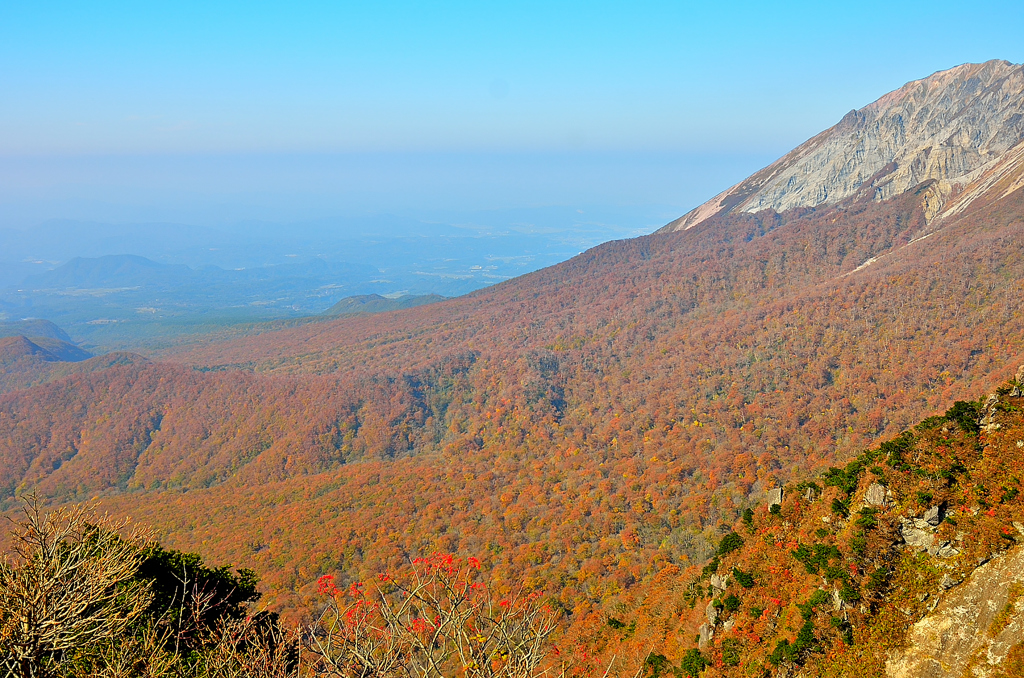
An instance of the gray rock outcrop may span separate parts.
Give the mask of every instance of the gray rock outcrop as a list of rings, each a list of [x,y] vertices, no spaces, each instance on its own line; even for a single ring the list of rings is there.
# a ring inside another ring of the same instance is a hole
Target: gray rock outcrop
[[[714,629],[713,625],[703,624],[698,628],[699,636],[698,644],[700,649],[704,649],[713,641],[714,635]]]
[[[769,507],[776,505],[781,505],[783,498],[783,488],[779,487],[767,491],[766,496],[766,502]]]
[[[931,179],[925,201],[925,219],[961,212],[971,202],[992,189],[1006,195],[1024,185],[1024,67],[1004,61],[991,61],[980,64],[965,64],[907,84],[859,110],[851,111],[835,126],[815,136],[779,160],[666,226],[664,230],[685,230],[713,216],[730,212],[782,211],[793,208],[835,204],[860,192],[880,201],[903,193]]]
[[[868,487],[864,497],[864,502],[870,506],[885,507],[890,503],[891,493],[887,488],[879,483],[873,483]]]
[[[934,528],[928,523],[921,519],[901,519],[900,532],[901,536],[908,546],[917,551],[926,551],[932,547],[935,541],[935,535]]]
[[[712,627],[717,623],[718,615],[718,609],[714,606],[712,602],[709,602],[705,610],[705,614],[708,622]]]

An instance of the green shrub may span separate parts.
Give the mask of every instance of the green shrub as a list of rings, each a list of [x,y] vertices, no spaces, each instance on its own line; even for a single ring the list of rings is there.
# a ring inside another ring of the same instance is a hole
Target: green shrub
[[[650,670],[649,676],[652,678],[659,678],[664,670],[672,665],[664,655],[651,652],[644,661],[644,668]]]
[[[744,542],[740,535],[734,532],[730,532],[729,534],[725,535],[721,541],[717,550],[717,555],[722,556],[737,550],[742,547]]]
[[[740,599],[734,594],[730,594],[722,601],[725,609],[730,612],[735,612],[739,609],[740,605]]]
[[[852,551],[858,556],[862,557],[866,554],[867,548],[867,540],[865,535],[863,532],[859,532],[850,538],[849,545]]]
[[[692,678],[697,678],[702,671],[710,664],[697,648],[690,648],[683,657],[680,663],[680,667],[685,676],[689,676]]]
[[[756,583],[752,574],[743,571],[734,567],[733,574],[738,583],[745,588],[752,588]]]
[[[974,402],[957,401],[943,416],[946,420],[957,424],[964,432],[973,435],[980,433],[980,427],[979,423],[981,407],[978,403]]]
[[[814,635],[814,622],[808,619],[801,628],[795,640],[792,644],[785,640],[779,641],[769,658],[769,662],[776,666],[785,661],[796,664],[802,664],[806,655],[817,647],[817,641]]]
[[[810,547],[801,543],[795,550],[791,552],[795,559],[804,564],[808,574],[818,574],[821,568],[828,566],[830,561],[843,558],[838,548],[832,545],[816,544]]]
[[[858,589],[853,587],[848,581],[844,581],[839,591],[840,598],[845,602],[849,604],[852,604],[861,600],[861,595]]]
[[[739,640],[734,638],[727,638],[722,643],[722,661],[724,665],[732,667],[739,666],[741,659],[742,646]]]
[[[814,616],[815,608],[830,601],[830,595],[822,590],[816,590],[812,595],[809,600],[804,603],[797,605],[801,612],[802,617],[806,620],[810,619]]]
[[[866,530],[874,529],[877,525],[877,520],[876,516],[877,510],[869,507],[865,507],[859,511],[859,516],[855,522],[855,525]]]

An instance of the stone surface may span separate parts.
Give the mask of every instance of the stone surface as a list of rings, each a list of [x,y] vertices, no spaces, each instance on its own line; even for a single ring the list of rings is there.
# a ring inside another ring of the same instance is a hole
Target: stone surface
[[[908,635],[907,647],[890,658],[885,668],[889,678],[959,678],[964,675],[982,678],[996,675],[995,671],[1011,647],[1024,637],[1024,595],[1009,610],[1008,623],[1001,629],[992,627],[996,617],[1008,607],[1014,586],[1024,586],[1024,548],[1018,548],[980,567],[959,587],[948,591],[935,609],[912,627]],[[956,585],[944,579],[942,586],[947,588]]]
[[[723,623],[722,627],[723,631],[727,633],[732,630],[735,625],[735,619],[730,619]]]
[[[766,502],[769,507],[777,504],[781,505],[783,498],[783,488],[779,487],[767,491],[766,496]]]
[[[723,576],[716,574],[712,574],[710,580],[711,586],[721,591],[725,591],[727,587],[728,583],[728,576]]]
[[[981,64],[965,64],[909,83],[859,110],[850,112],[835,126],[815,136],[780,159],[666,226],[664,230],[685,230],[719,214],[734,212],[783,211],[791,208],[835,204],[858,193],[879,201],[893,197],[932,180],[925,196],[926,219],[957,213],[987,191],[999,191],[1000,197],[1024,186],[1024,67],[1004,61],[991,61]]]
[[[881,507],[887,505],[888,491],[882,484],[874,483],[868,487],[864,497],[864,500],[868,505]]]
[[[706,648],[713,641],[714,635],[714,627],[707,624],[702,624],[699,628],[699,647],[702,649]]]
[[[962,578],[955,577],[949,574],[950,573],[945,573],[939,585],[943,590],[947,590],[959,584],[963,581]]]
[[[923,518],[925,522],[934,527],[939,525],[942,519],[941,514],[941,508],[938,506],[931,506],[925,513]]]
[[[901,519],[900,534],[908,546],[918,551],[925,551],[932,547],[935,539],[933,529],[928,523],[923,520],[917,519],[911,520]]]
[[[817,495],[814,489],[808,486],[804,494],[804,499],[808,502],[812,502],[816,499]]]
[[[710,601],[705,609],[705,613],[708,623],[713,627],[717,623],[718,615],[718,610]]]

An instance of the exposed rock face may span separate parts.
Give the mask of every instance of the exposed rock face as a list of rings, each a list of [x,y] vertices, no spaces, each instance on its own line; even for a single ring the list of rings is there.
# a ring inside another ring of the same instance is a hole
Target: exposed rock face
[[[781,505],[783,498],[783,488],[779,487],[767,491],[766,496],[766,501],[769,507],[777,504]]]
[[[888,499],[890,494],[886,487],[878,483],[873,483],[867,488],[864,499],[865,503],[872,506],[878,506],[883,507],[887,505]]]
[[[944,599],[930,614],[914,625],[910,632],[906,649],[886,663],[887,674],[892,678],[958,678],[962,676],[983,677],[993,675],[1011,648],[1024,637],[1024,548],[1018,547],[1011,552],[976,569],[965,583],[947,592]]]
[[[917,519],[913,520],[905,520],[901,522],[900,531],[902,537],[908,546],[918,551],[924,551],[929,549],[933,544],[935,540],[934,532],[930,525],[923,520]]]
[[[1005,195],[1024,186],[1024,67],[1000,60],[979,64],[965,64],[910,83],[859,110],[849,112],[838,124],[814,137],[779,160],[666,226],[664,230],[685,230],[713,216],[729,212],[754,212],[833,204],[864,190],[876,201],[896,196],[928,180],[934,180],[926,196],[926,218],[958,213],[979,196],[993,191]]]
[[[713,628],[717,622],[718,616],[718,609],[714,606],[712,602],[709,602],[705,609],[705,613],[708,623]]]
[[[702,649],[708,646],[713,641],[714,635],[714,629],[713,625],[703,624],[698,628],[699,635],[699,639],[698,643],[700,648]]]

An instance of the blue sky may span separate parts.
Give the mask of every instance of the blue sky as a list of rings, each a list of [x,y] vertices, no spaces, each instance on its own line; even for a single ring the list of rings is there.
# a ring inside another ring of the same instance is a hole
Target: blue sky
[[[415,189],[450,174],[450,182],[421,194],[443,207],[612,201],[682,209],[752,170],[903,82],[964,62],[999,58],[1024,62],[1024,15],[1018,2],[703,3],[669,2],[320,2],[260,3],[98,2],[0,2],[0,172],[0,209],[31,204],[33,216],[58,216],[84,202],[164,206],[186,202],[236,205],[238,219],[257,196],[284,215],[292,204],[319,204],[325,210],[416,207]],[[418,178],[394,179],[384,170],[363,190],[340,190],[335,180],[346,174],[320,170],[325,155],[350,168],[373,154],[399,168],[422,164]],[[608,168],[587,188],[582,181],[597,163],[610,168],[622,157],[621,177]],[[557,177],[535,178],[555,155],[567,166]],[[444,170],[431,169],[430,157],[443,158]],[[495,171],[491,189],[481,190],[490,169]],[[671,188],[673,175],[692,186]]]

